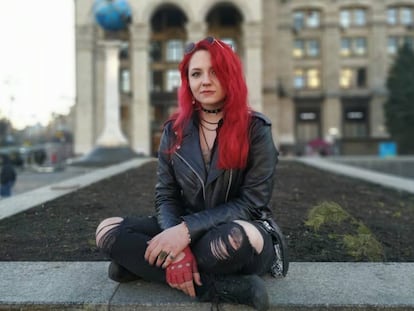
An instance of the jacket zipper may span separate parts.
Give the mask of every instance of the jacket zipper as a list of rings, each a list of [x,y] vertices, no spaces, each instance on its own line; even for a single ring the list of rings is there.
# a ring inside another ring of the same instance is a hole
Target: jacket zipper
[[[182,156],[176,152],[174,153],[190,168],[200,181],[202,186],[203,192],[203,197],[204,201],[206,200],[205,191],[205,186],[204,182],[201,177],[197,172]]]
[[[232,182],[233,171],[234,170],[230,169],[230,173],[228,185],[225,198],[225,202],[227,203],[230,190]]]

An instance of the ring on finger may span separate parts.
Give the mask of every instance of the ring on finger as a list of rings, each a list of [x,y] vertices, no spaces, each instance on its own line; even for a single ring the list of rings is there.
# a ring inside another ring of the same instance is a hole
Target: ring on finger
[[[171,253],[170,252],[169,257],[172,261],[173,260],[175,259],[175,256]]]
[[[162,251],[158,254],[158,258],[161,260],[165,260],[168,255],[168,253],[164,251]]]

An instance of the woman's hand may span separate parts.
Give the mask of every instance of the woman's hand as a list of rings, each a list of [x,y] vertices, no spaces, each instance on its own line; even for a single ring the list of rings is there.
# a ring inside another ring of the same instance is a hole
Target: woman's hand
[[[191,251],[190,247],[187,246],[170,265],[166,268],[166,275],[167,283],[172,287],[178,289],[182,291],[186,294],[192,297],[196,296],[194,285],[194,282],[200,286],[202,285],[195,258]]]
[[[145,258],[151,265],[162,266],[164,268],[168,267],[171,262],[176,258],[189,243],[189,238],[188,229],[185,223],[183,221],[182,223],[173,227],[167,229],[155,236],[149,241],[145,254]]]

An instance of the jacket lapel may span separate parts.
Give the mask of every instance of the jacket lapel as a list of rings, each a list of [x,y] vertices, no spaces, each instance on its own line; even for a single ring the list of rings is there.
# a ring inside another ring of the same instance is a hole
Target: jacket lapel
[[[209,171],[207,173],[206,171],[202,154],[199,140],[198,123],[197,118],[193,118],[193,120],[189,122],[188,126],[184,130],[182,143],[181,148],[177,150],[177,153],[185,159],[191,167],[197,171],[197,172],[207,185],[209,184],[219,177],[225,170],[217,168],[218,160],[218,148],[217,143],[212,152],[212,158]]]
[[[212,156],[212,160],[210,165],[210,169],[208,173],[207,178],[206,184],[208,185],[209,184],[219,177],[220,175],[224,173],[224,170],[218,168],[218,146],[216,145],[213,151]]]
[[[200,176],[205,182],[206,176],[205,168],[201,152],[198,135],[198,131],[197,127],[193,121],[190,121],[189,125],[185,128],[183,135],[183,139],[182,143],[181,148],[176,151],[181,156],[185,159],[188,163]]]

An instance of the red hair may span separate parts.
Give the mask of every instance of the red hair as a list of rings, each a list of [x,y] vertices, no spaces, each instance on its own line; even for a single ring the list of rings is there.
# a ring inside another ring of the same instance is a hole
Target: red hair
[[[194,111],[194,105],[192,104],[193,96],[189,86],[188,75],[189,63],[193,54],[199,50],[206,50],[210,53],[212,65],[217,77],[224,89],[226,93],[225,101],[223,109],[223,123],[218,133],[218,167],[224,169],[232,169],[243,168],[246,166],[248,153],[249,152],[248,129],[250,121],[250,110],[247,99],[247,86],[244,77],[242,65],[239,58],[230,46],[221,41],[216,39],[211,43],[205,39],[195,44],[193,50],[185,55],[179,66],[181,77],[181,85],[178,91],[178,111],[171,118],[173,120],[173,128],[176,133],[177,140],[175,145],[180,145],[182,140],[183,131],[191,118]]]

